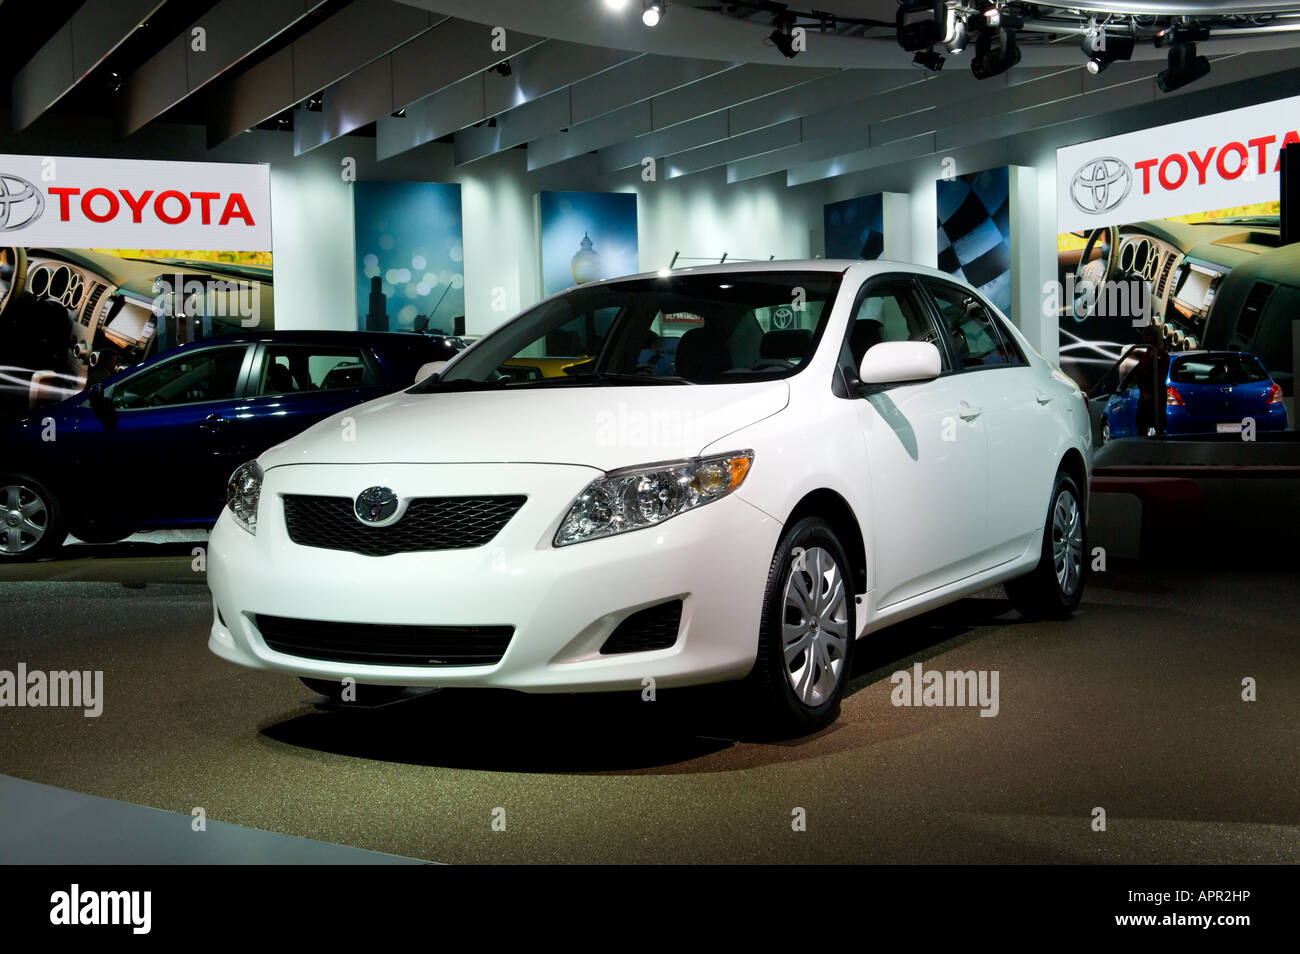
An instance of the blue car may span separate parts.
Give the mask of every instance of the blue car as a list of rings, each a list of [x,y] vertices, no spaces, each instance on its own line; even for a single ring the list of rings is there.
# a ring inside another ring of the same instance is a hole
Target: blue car
[[[1171,352],[1165,383],[1165,433],[1172,435],[1242,433],[1244,420],[1253,419],[1256,431],[1286,431],[1288,421],[1281,387],[1273,381],[1257,355],[1244,352],[1213,351]],[[1114,438],[1139,436],[1138,418],[1141,376],[1152,374],[1149,361],[1139,361],[1125,376],[1105,405],[1101,421],[1102,443]]]
[[[260,332],[253,336],[209,339],[184,346],[113,376],[64,401],[35,409],[0,427],[0,562],[36,558],[57,552],[68,532],[87,542],[112,542],[138,530],[212,526],[224,506],[227,480],[236,466],[338,411],[412,385],[422,364],[448,357],[441,341],[413,333],[316,332]]]

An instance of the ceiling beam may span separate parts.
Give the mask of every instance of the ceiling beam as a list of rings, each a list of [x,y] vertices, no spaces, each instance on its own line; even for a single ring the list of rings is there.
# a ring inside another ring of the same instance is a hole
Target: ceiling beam
[[[1075,94],[1061,97],[1062,80],[1055,75],[1040,83],[1041,101],[1024,100],[1020,108],[989,115],[972,115],[971,103],[958,100],[931,118],[934,131],[910,138],[881,141],[856,150],[835,147],[843,145],[828,140],[826,157],[787,167],[787,185],[794,186],[941,153],[945,153],[1135,106],[1160,103],[1170,95],[1159,92],[1153,79],[1157,64],[1134,64],[1127,72],[1114,66],[1099,78],[1085,77]],[[1183,94],[1205,94],[1215,87],[1260,79],[1295,66],[1295,57],[1290,51],[1269,51],[1253,54],[1235,54],[1213,60],[1209,77],[1179,92]],[[1114,78],[1100,82],[1114,72]]]
[[[738,64],[655,56],[642,56],[570,87],[571,125],[528,142],[528,168],[533,171],[655,130],[651,105],[652,98],[676,89],[689,88],[700,81],[736,68]]]
[[[295,154],[300,154],[385,117],[429,94],[477,76],[494,65],[544,44],[543,38],[519,33],[507,33],[503,50],[496,47],[493,32],[481,24],[449,18],[329,86],[323,91],[320,118],[295,129]]]
[[[208,148],[217,146],[319,92],[429,30],[447,18],[390,0],[356,0],[298,39],[246,71],[216,93],[208,126]]]
[[[163,0],[87,0],[15,76],[12,86],[12,121],[15,132],[25,129],[70,91],[121,44],[151,15],[162,6]]]
[[[322,5],[326,0],[222,0],[136,70],[125,82],[118,109],[117,124],[118,136],[126,137],[185,99]],[[194,49],[195,31],[202,29],[204,41],[202,49]]]
[[[509,77],[485,72],[463,88],[444,87],[404,106],[407,114],[399,119],[382,114],[377,121],[377,155],[381,160],[457,131],[476,125],[493,116],[501,116],[501,123],[478,135],[473,146],[463,144],[466,162],[524,142],[523,138],[497,146],[503,133],[502,124],[514,109],[525,111],[505,124],[526,134],[547,107],[534,107],[572,84],[593,77],[635,58],[635,54],[561,41],[546,41],[509,58],[511,69]],[[546,133],[570,124],[567,105],[561,125],[542,129]],[[512,44],[519,43],[518,35],[511,35]]]

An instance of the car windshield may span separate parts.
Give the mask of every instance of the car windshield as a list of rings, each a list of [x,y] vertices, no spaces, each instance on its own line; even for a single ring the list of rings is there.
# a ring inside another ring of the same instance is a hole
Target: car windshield
[[[1269,376],[1257,358],[1252,355],[1227,354],[1221,355],[1188,356],[1173,362],[1170,372],[1170,382],[1182,384],[1214,384],[1231,385],[1267,381]]]
[[[712,384],[780,378],[796,373],[810,359],[827,320],[842,279],[841,272],[757,271],[748,273],[680,274],[575,288],[534,307],[482,339],[445,371],[413,387],[414,392],[482,387],[532,387],[635,384]]]

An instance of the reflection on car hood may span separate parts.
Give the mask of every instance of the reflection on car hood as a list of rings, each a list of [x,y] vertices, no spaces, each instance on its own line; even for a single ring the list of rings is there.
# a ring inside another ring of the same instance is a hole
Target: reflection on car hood
[[[317,424],[296,437],[266,452],[260,459],[264,469],[298,463],[455,463],[518,462],[580,464],[604,470],[695,456],[708,445],[734,431],[777,413],[788,404],[789,388],[785,381],[689,386],[567,387],[416,394],[398,393],[350,409]]]

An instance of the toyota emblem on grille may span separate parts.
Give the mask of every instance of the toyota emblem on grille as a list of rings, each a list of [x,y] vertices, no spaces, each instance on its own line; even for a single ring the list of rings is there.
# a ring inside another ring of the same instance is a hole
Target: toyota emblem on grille
[[[357,496],[354,507],[355,514],[361,522],[372,525],[382,524],[390,520],[396,513],[398,506],[398,499],[394,491],[386,487],[376,486],[365,489]]]
[[[1124,201],[1132,187],[1133,177],[1129,166],[1122,160],[1112,157],[1099,157],[1085,163],[1075,172],[1070,185],[1070,197],[1074,205],[1085,214],[1097,215],[1112,210]]]
[[[8,173],[0,173],[0,231],[9,231],[21,228],[37,220],[43,214],[45,201],[44,193],[29,181]]]

